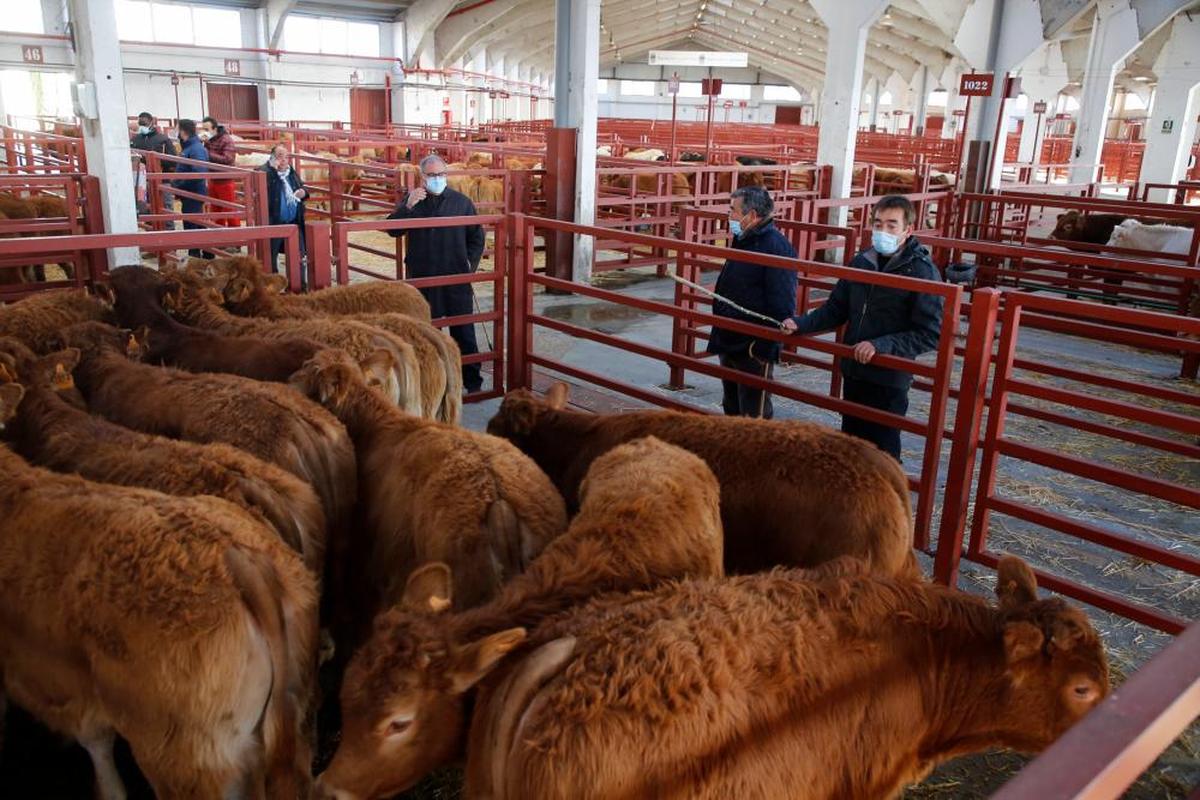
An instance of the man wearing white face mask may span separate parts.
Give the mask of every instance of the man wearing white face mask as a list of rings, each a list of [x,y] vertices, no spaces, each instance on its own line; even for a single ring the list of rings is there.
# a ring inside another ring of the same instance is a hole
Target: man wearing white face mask
[[[781,327],[785,332],[805,334],[830,330],[846,324],[844,344],[853,345],[853,358],[842,358],[843,399],[902,416],[907,412],[912,373],[871,364],[877,353],[911,359],[938,348],[942,318],[942,299],[937,295],[840,279],[824,305],[804,315],[784,320]],[[874,207],[872,247],[856,255],[850,266],[854,268],[933,281],[941,280],[927,250],[913,234],[916,213],[913,204],[905,197],[895,195],[882,198]],[[875,443],[882,450],[901,460],[900,430],[893,427],[843,414],[842,431]]]
[[[462,274],[476,271],[484,249],[486,235],[480,225],[457,225],[437,228],[389,231],[389,236],[407,236],[405,264],[407,278],[417,278]],[[447,187],[446,164],[438,155],[428,155],[420,161],[422,185],[412,189],[401,200],[388,219],[476,216],[476,208],[466,195]],[[434,318],[475,314],[472,284],[457,285],[426,288],[420,290],[429,303]],[[449,333],[459,346],[462,356],[478,353],[474,324],[450,326]],[[462,369],[463,386],[470,393],[483,388],[480,364],[463,364]]]

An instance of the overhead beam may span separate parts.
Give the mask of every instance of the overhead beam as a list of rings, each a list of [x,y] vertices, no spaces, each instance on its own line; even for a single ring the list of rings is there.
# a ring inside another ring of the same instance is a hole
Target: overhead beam
[[[284,26],[287,16],[296,6],[298,0],[267,0],[265,6],[267,23],[268,45],[269,49],[278,49],[283,36]]]
[[[437,28],[456,5],[457,0],[419,0],[407,8],[403,16],[406,46],[405,61],[410,68],[420,66],[420,56],[433,45]]]
[[[435,35],[437,50],[441,55],[445,63],[454,63],[465,55],[478,32],[486,29],[519,7],[533,2],[541,5],[543,0],[494,0],[492,2],[446,18],[437,28]]]

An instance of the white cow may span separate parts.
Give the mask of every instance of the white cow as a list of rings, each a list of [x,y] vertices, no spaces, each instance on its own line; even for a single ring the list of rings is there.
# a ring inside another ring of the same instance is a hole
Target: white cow
[[[1190,250],[1194,231],[1189,228],[1164,224],[1150,225],[1144,224],[1134,219],[1127,219],[1115,227],[1107,243],[1108,246],[1139,250],[1186,255]]]

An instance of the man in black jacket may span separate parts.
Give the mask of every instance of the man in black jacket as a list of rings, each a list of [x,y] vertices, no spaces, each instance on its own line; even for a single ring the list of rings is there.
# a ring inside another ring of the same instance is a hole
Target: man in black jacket
[[[485,245],[485,233],[480,225],[463,225],[449,227],[388,231],[392,237],[407,236],[406,273],[411,279],[469,273],[477,270]],[[429,155],[420,162],[423,184],[407,193],[387,219],[476,216],[476,209],[468,197],[446,186],[446,163],[439,156]],[[472,284],[455,285],[420,289],[430,305],[433,318],[474,314],[474,295]],[[474,324],[449,327],[449,332],[458,344],[464,357],[478,352]],[[462,365],[463,385],[468,392],[478,391],[482,386],[481,367],[478,363]]]
[[[269,160],[260,168],[267,176],[267,190],[269,221],[270,225],[295,224],[299,229],[299,245],[302,263],[305,257],[305,223],[304,214],[307,191],[297,169],[291,164],[290,154],[284,144],[277,144],[272,149]],[[278,272],[277,261],[286,239],[271,239],[271,264],[273,272]],[[306,284],[307,276],[302,270],[302,284]]]
[[[138,124],[137,133],[131,137],[130,144],[131,149],[155,152],[167,155],[179,155],[174,142],[164,133],[157,128],[156,121],[153,115],[148,112],[141,112],[138,116]],[[172,213],[174,209],[174,198],[169,189],[169,184],[164,180],[159,186],[159,191],[163,207],[163,212]],[[174,171],[176,165],[169,161],[161,161],[161,171],[167,173]]]
[[[842,358],[843,399],[902,416],[907,413],[911,373],[870,364],[878,353],[912,359],[938,347],[943,314],[942,297],[922,292],[892,288],[840,279],[823,306],[802,316],[786,319],[781,327],[787,332],[804,334],[830,330],[848,322],[843,343],[853,346],[853,358]],[[872,247],[856,255],[850,267],[935,281],[941,280],[927,250],[913,234],[916,212],[911,202],[900,195],[882,198],[874,208]],[[880,449],[901,460],[900,429],[843,414],[842,431],[875,443]]]
[[[717,294],[744,308],[777,321],[782,321],[794,313],[796,305],[797,272],[730,259],[723,267],[715,288]],[[772,222],[773,202],[765,188],[751,186],[736,189],[731,196],[730,227],[733,249],[795,259],[796,251]],[[721,366],[765,378],[771,377],[773,365],[779,358],[780,347],[777,342],[713,326],[708,344],[708,352],[718,355]],[[723,407],[725,415],[772,418],[773,410],[769,392],[723,379]],[[768,325],[763,319],[743,313],[726,302],[714,300],[713,315],[760,325]]]

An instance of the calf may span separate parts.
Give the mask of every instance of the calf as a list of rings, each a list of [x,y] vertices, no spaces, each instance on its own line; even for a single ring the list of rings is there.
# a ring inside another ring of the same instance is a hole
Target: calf
[[[366,621],[385,606],[413,568],[430,561],[445,561],[462,579],[462,589],[454,604],[463,609],[489,600],[506,580],[519,573],[567,525],[563,501],[551,482],[532,461],[504,440],[409,415],[387,405],[379,395],[367,388],[362,367],[343,352],[323,350],[293,378],[293,387],[329,408],[346,426],[354,442],[360,474],[358,536],[342,563],[359,589],[352,601],[345,590],[341,607],[353,610],[355,619]],[[391,354],[380,350],[363,364],[367,372],[389,369]]]
[[[61,329],[76,323],[91,321],[114,321],[111,303],[104,299],[92,296],[81,290],[72,290],[38,292],[10,305],[0,306],[0,335],[17,339],[36,352],[43,353],[56,349],[54,344]]]
[[[782,571],[734,579],[686,581],[648,593],[594,603],[540,628],[532,639],[539,649],[482,688],[470,735],[466,796],[500,799],[683,797],[705,800],[739,797],[890,798],[948,758],[996,747],[1041,751],[1104,698],[1110,687],[1102,643],[1083,613],[1059,599],[1039,600],[1032,572],[1020,559],[1004,557],[999,564],[998,605],[939,585],[906,582],[845,570],[829,575]]]
[[[403,314],[355,313],[340,316],[384,330],[411,346],[420,382],[420,415],[454,424],[460,419],[462,391],[460,351],[453,338],[427,323]],[[276,320],[297,319],[322,319],[327,313],[285,302],[279,276],[264,275],[256,260],[243,258],[224,259],[224,266],[217,269],[209,284],[222,291],[226,306],[236,315]]]
[[[912,517],[906,476],[895,461],[867,442],[812,423],[757,420],[663,412],[641,412],[613,415],[595,415],[566,410],[567,386],[558,383],[543,401],[524,389],[510,393],[488,425],[488,432],[510,439],[554,478],[570,509],[574,508],[580,484],[592,461],[617,445],[649,434],[699,455],[717,476],[721,486],[721,511],[725,534],[725,568],[731,572],[753,572],[778,565],[814,566],[844,555],[858,556],[883,575],[917,570],[912,553]]]
[[[61,391],[72,388],[71,373],[80,359],[78,350],[68,350],[38,358],[13,339],[0,339],[0,380],[16,378],[6,374],[4,357],[12,353],[26,391],[18,414],[7,429],[16,450],[35,465],[105,483],[151,489],[175,496],[213,495],[262,516],[284,542],[300,553],[313,573],[321,574],[326,531],[324,514],[318,499],[309,484],[281,469],[224,444],[196,444],[135,432],[75,407],[59,396]]]
[[[337,755],[319,782],[326,792],[363,799],[388,797],[412,785],[429,771],[459,755],[474,686],[507,653],[522,644],[526,628],[601,593],[649,588],[676,578],[721,576],[721,529],[716,478],[696,456],[651,437],[617,447],[593,463],[582,488],[584,504],[565,534],[551,543],[523,574],[516,576],[487,605],[457,614],[442,613],[452,597],[447,569],[433,566],[412,574],[403,605],[387,613],[377,624],[372,639],[351,661],[342,690],[343,732]]]
[[[1107,243],[1108,247],[1117,247],[1137,250],[1185,255],[1189,253],[1194,235],[1193,229],[1169,224],[1145,224],[1134,219],[1127,219],[1115,227]]]
[[[428,323],[431,318],[430,306],[419,291],[406,283],[398,281],[367,281],[301,294],[287,294],[282,296],[279,302],[297,309],[306,309],[334,316],[363,313],[400,313]],[[236,257],[232,259],[217,259],[202,266],[215,272],[225,271],[245,257]],[[258,261],[248,259],[257,265],[257,271],[266,278]],[[189,269],[195,269],[201,265],[189,261]]]
[[[194,374],[129,361],[126,347],[138,348],[136,341],[101,323],[85,323],[68,328],[61,335],[66,346],[79,348],[84,357],[74,374],[92,411],[131,429],[195,442],[228,444],[284,469],[310,484],[319,496],[328,523],[339,528],[347,520],[355,497],[356,469],[353,447],[343,426],[328,412],[285,387],[228,375]]]
[[[248,513],[213,497],[175,498],[154,492],[99,484],[33,467],[0,445],[0,626],[0,688],[51,728],[82,743],[93,760],[100,797],[110,800],[126,796],[111,753],[115,737],[123,737],[158,797],[307,797],[310,747],[301,732],[315,666],[316,588],[300,560]],[[23,390],[16,384],[0,385],[0,421],[11,416]]]
[[[157,272],[140,266],[127,266],[111,271],[109,278],[115,297],[115,312],[121,323],[130,327],[145,326],[147,332],[140,338],[147,349],[146,361],[171,366],[193,372],[215,372],[232,374],[263,381],[284,382],[323,346],[311,340],[299,338],[276,340],[247,336],[228,336],[182,324],[171,318],[161,304],[174,305],[175,299],[171,285],[163,282]],[[155,295],[159,303],[141,303],[141,298]],[[137,302],[141,307],[130,307]]]
[[[1171,220],[1143,217],[1135,217],[1125,214],[1086,214],[1076,210],[1069,210],[1057,217],[1056,226],[1049,237],[1070,242],[1100,245],[1106,245],[1112,237],[1115,228],[1127,220],[1135,220],[1146,225],[1170,224],[1191,228],[1192,226],[1178,220]],[[1078,248],[1093,251],[1097,248]]]

